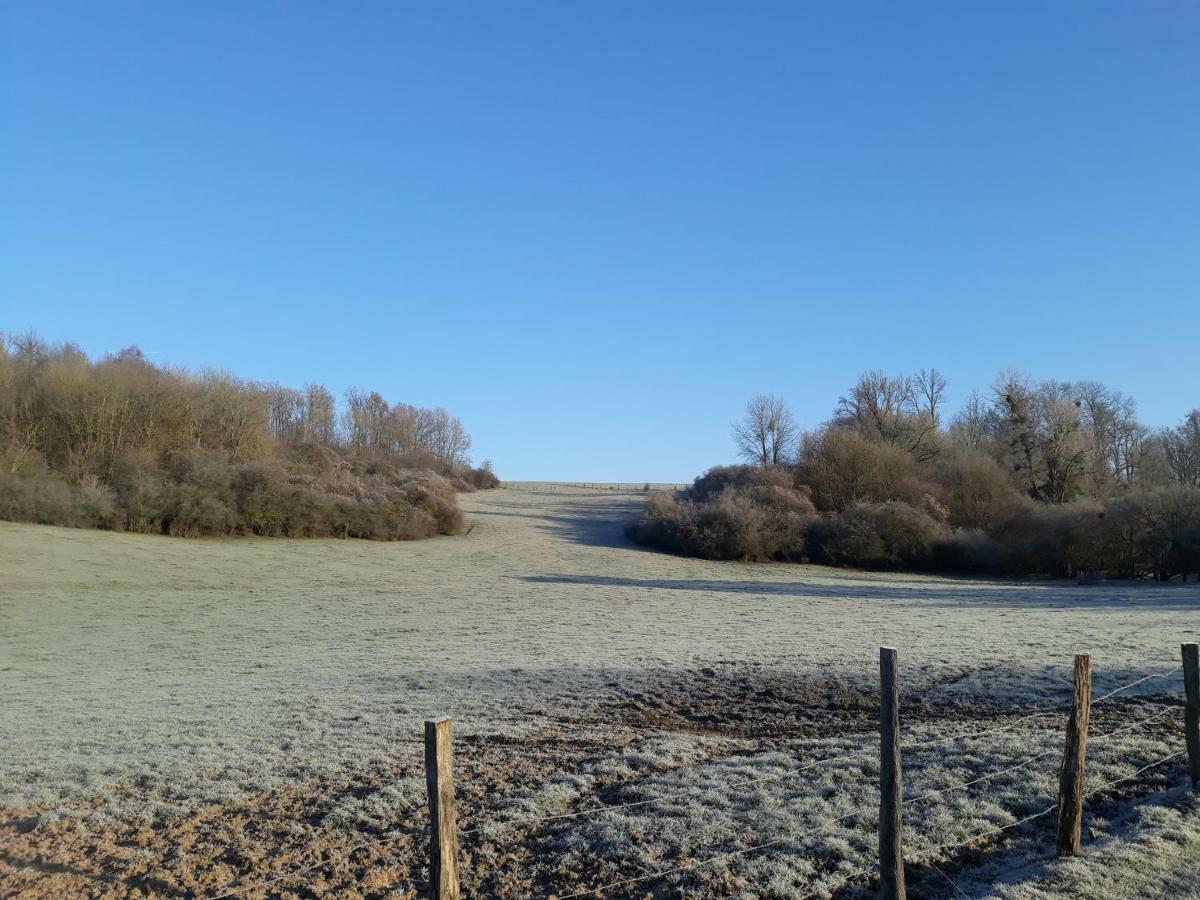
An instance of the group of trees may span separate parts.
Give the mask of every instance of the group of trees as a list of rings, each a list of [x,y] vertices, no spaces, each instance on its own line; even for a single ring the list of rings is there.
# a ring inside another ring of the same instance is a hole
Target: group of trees
[[[220,372],[191,373],[154,365],[135,347],[94,362],[75,345],[52,346],[33,336],[0,336],[0,519],[191,535],[247,533],[304,536],[339,536],[403,539],[455,532],[462,526],[454,492],[496,485],[490,466],[469,468],[470,439],[459,420],[444,411],[389,404],[378,394],[349,391],[344,416],[327,388],[313,384],[301,390],[244,381]]]
[[[973,393],[955,416],[945,419],[946,379],[932,370],[905,377],[866,372],[837,404],[829,423],[814,431],[802,432],[782,399],[768,396],[755,397],[734,427],[734,439],[747,465],[712,470],[681,496],[656,495],[630,534],[640,541],[679,552],[721,559],[804,559],[835,564],[1070,576],[1080,570],[1104,570],[1115,576],[1167,578],[1200,570],[1200,410],[1192,411],[1178,427],[1153,430],[1139,423],[1133,400],[1097,382],[1037,381],[1019,373],[1003,373],[986,394]]]

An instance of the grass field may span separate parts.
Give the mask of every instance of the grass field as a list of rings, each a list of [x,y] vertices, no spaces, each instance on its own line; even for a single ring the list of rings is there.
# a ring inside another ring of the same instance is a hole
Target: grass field
[[[642,495],[623,491],[528,484],[463,497],[471,533],[407,545],[350,541],[188,540],[0,524],[0,896],[215,896],[246,887],[245,896],[417,897],[424,890],[422,719],[444,713],[455,718],[465,889],[469,896],[565,896],[603,884],[703,862],[672,875],[614,888],[604,896],[853,897],[873,891],[869,877],[846,878],[875,864],[877,646],[899,647],[907,743],[988,730],[1069,700],[1072,653],[1095,656],[1096,694],[1178,665],[1179,642],[1198,637],[1200,590],[1194,585],[999,582],[698,561],[641,551],[621,536]],[[976,740],[967,738],[905,753],[907,795],[913,797],[1047,754],[1027,767],[908,807],[911,897],[1195,897],[1200,879],[1200,804],[1185,787],[1183,759],[1149,770],[1090,799],[1081,858],[1052,861],[1053,816],[1044,816],[968,847],[934,852],[1052,805],[1063,717],[1052,714]],[[1095,708],[1093,736],[1157,715],[1153,722],[1109,738],[1093,737],[1088,783],[1095,788],[1181,749],[1180,675],[1151,680]],[[668,800],[543,822],[525,820],[663,797]],[[788,774],[830,754],[852,759]]]

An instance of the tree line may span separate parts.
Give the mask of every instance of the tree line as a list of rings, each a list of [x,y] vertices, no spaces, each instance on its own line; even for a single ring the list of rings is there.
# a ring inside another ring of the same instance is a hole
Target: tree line
[[[443,410],[388,403],[379,393],[350,390],[342,413],[330,391],[316,383],[300,389],[247,381],[217,370],[194,373],[153,364],[135,347],[94,361],[73,344],[52,345],[32,335],[0,335],[0,519],[182,535],[252,534],[407,539],[457,532],[463,525],[455,493],[498,484],[487,462],[477,469],[470,466],[471,440],[460,420]]]
[[[711,469],[681,496],[655,495],[629,533],[638,541],[681,553],[711,558],[804,560],[857,566],[1067,576],[1086,570],[1124,577],[1171,578],[1200,570],[1200,410],[1192,410],[1177,426],[1153,429],[1139,422],[1133,399],[1098,382],[1039,381],[1019,372],[1003,372],[986,392],[973,392],[957,414],[946,416],[946,379],[934,369],[909,376],[867,372],[839,399],[828,422],[816,430],[801,430],[785,401],[769,394],[753,398],[732,431],[745,466]]]

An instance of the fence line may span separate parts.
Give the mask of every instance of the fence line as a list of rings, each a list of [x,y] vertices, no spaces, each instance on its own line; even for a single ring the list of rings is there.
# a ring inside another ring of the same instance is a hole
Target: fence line
[[[600,815],[619,810],[657,804],[694,795],[696,789],[688,789],[631,802],[601,806],[573,812],[536,817],[526,817],[502,820],[495,826],[501,828]],[[770,775],[732,781],[722,784],[721,788],[748,786],[788,779],[828,763],[855,761],[865,755],[870,748],[863,748],[852,753],[820,759],[795,769]],[[974,739],[1007,730],[1022,722],[1063,711],[1059,709],[1052,709],[1020,718],[997,728],[932,740],[915,744],[904,744],[905,750],[920,749],[952,742],[962,739]],[[1165,677],[1180,671],[1182,666],[1168,672],[1151,674],[1122,686],[1095,700],[1093,704],[1109,699],[1119,693],[1152,679]],[[463,836],[485,831],[485,825],[461,832]],[[1004,773],[998,772],[989,777],[995,777]],[[1097,735],[1102,738],[1112,735]],[[943,792],[954,788],[944,788]]]
[[[1150,680],[1169,677],[1183,670],[1183,666],[1181,665],[1168,671],[1147,675],[1128,684],[1120,687],[1098,698],[1092,699],[1091,704],[1093,707],[1098,704],[1107,701],[1117,694]]]
[[[797,833],[739,849],[720,853],[701,860],[557,897],[568,900],[697,869],[724,860],[777,847],[823,831],[843,821],[863,815],[859,809]],[[334,850],[326,844],[331,856],[292,872],[237,887],[214,896],[211,900],[224,900],[295,878],[335,862],[339,858],[348,859],[359,850],[393,841],[412,831],[393,830],[383,835],[360,842],[346,850]],[[594,818],[619,810],[669,802],[705,792],[705,788],[689,788],[645,799],[546,816],[509,819],[497,824],[500,828],[589,817]],[[874,747],[864,747],[853,752],[821,758],[799,767],[770,775],[739,779],[719,785],[720,790],[785,780],[827,764],[859,760]],[[1057,752],[1053,749],[1036,754],[1008,767],[962,782],[929,791],[903,802],[900,807],[906,807],[952,791],[963,789],[1024,768]],[[921,749],[1010,731],[1022,723],[1065,711],[1060,707],[1023,716],[995,728],[909,744],[900,744],[903,750]],[[1004,825],[978,834],[964,841],[945,844],[922,852],[924,857],[960,848],[1050,814],[1061,805],[1061,800],[1045,809]],[[1136,777],[1149,770],[1191,752],[1191,735],[1189,730],[1189,750],[1178,751],[1139,769],[1132,774],[1106,783],[1081,795],[1086,798]],[[1133,731],[1180,710],[1184,706],[1170,706],[1130,724],[1096,736],[1100,740]],[[1181,666],[1168,671],[1149,674],[1121,686],[1090,702],[1089,707],[1109,700],[1123,692],[1151,680],[1169,677],[1186,668]],[[439,773],[441,791],[449,790],[448,801],[453,805],[453,787],[448,769]],[[456,877],[451,890],[434,887],[433,900],[457,895],[458,886]],[[853,873],[834,885],[840,886],[875,870],[869,869]],[[457,837],[483,832],[488,826],[479,826],[469,830],[453,832]],[[439,851],[435,845],[432,862],[440,863]],[[905,853],[902,858],[910,862],[921,863]],[[825,884],[805,897],[830,888]],[[1192,728],[1190,714],[1186,727]],[[943,871],[938,872],[953,884]]]
[[[1026,816],[1009,824],[982,832],[962,841],[948,843],[923,851],[924,855],[929,855],[968,846],[983,838],[1007,831],[1054,811],[1060,805],[1056,803],[1043,810]],[[1183,755],[1186,751],[1177,751],[1140,768],[1130,775],[1115,779],[1085,793],[1084,797],[1091,797],[1115,785],[1135,778],[1147,771]]]
[[[966,788],[1002,775],[1023,769],[1034,762],[1059,753],[1059,747],[1033,755],[1010,767],[983,775],[971,780],[926,792],[916,797],[905,800],[905,805],[918,803],[931,797]],[[1109,738],[1132,731],[1172,713],[1181,711],[1182,707],[1174,706],[1164,709],[1131,725],[1095,736],[1095,740]]]
[[[981,832],[962,841],[947,843],[924,851],[921,858],[913,859],[906,856],[906,862],[922,865],[933,865],[928,857],[945,852],[969,846],[985,838],[1011,830],[1054,812],[1060,805],[1056,802],[1047,808],[1023,817],[1011,823]],[[1173,759],[1184,755],[1186,751],[1178,751],[1139,769],[1130,775],[1109,782],[1086,793],[1084,797],[1089,797],[1117,784],[1133,779],[1147,771]],[[861,877],[872,874],[877,870],[873,867],[860,870],[835,883],[832,887],[842,887]],[[800,897],[799,900],[807,900],[821,892],[830,890],[831,886],[825,885]]]
[[[569,813],[523,819],[511,819],[498,823],[498,827],[538,823],[558,820],[597,816],[618,810],[661,803],[695,795],[696,789],[687,789],[642,800],[587,809]],[[787,779],[829,763],[851,761],[861,758],[865,751],[861,750],[847,755],[822,758],[799,768],[771,775],[737,780],[721,784],[721,789],[753,785]],[[484,827],[479,827],[460,833],[471,834],[482,831]]]
[[[690,871],[716,862],[778,846],[824,830],[833,825],[850,818],[862,815],[859,809],[834,819],[829,820],[802,832],[772,841],[737,850],[724,852],[697,862],[681,866],[611,883],[570,894],[556,894],[557,900],[571,900],[575,898],[584,897],[615,888],[651,880],[655,880],[677,872]]]
[[[308,873],[331,863],[334,859],[324,859],[296,871],[281,874],[272,878],[241,886],[227,892],[215,895],[208,900],[225,900],[242,895],[256,889],[267,887],[287,881]],[[361,842],[344,851],[340,851],[340,855],[347,859],[360,850],[376,845],[390,842],[404,836],[405,832],[400,830],[394,830],[380,837]]]
[[[862,814],[860,809],[794,835],[738,850],[719,854],[699,862],[607,884],[571,894],[557,895],[558,900],[565,900],[588,896],[615,888],[658,878],[684,871],[689,871],[717,861],[778,846],[824,830],[833,825]],[[917,802],[937,793],[968,786],[1013,770],[1023,768],[1031,762],[1059,752],[1055,749],[1037,755],[1017,766],[987,775],[981,778],[935,791],[906,802]],[[1047,809],[994,830],[982,833],[959,845],[946,845],[925,853],[931,853],[966,845],[986,836],[1013,828],[1053,811],[1058,807],[1057,802]],[[1133,778],[1145,771],[1181,755],[1183,750],[1140,769],[1131,775],[1108,783],[1090,792],[1086,796],[1090,796],[1113,785]],[[1134,729],[1173,711],[1177,711],[1182,707],[1171,707],[1124,728],[1107,733],[1097,737],[1111,737]],[[875,868],[864,870],[837,883],[841,885],[847,883],[858,875],[874,872]],[[828,890],[830,886],[824,886],[804,897],[812,896],[822,890]]]
[[[996,727],[982,731],[964,732],[957,735],[904,745],[906,750],[921,749],[953,742],[959,740],[968,740],[1006,732],[1025,722],[1051,715],[1061,714],[1070,711],[1071,705],[1065,705],[1029,714]],[[1109,700],[1118,694],[1153,679],[1168,677],[1182,670],[1182,665],[1166,672],[1153,673],[1121,686],[1098,698],[1091,701],[1092,706]]]

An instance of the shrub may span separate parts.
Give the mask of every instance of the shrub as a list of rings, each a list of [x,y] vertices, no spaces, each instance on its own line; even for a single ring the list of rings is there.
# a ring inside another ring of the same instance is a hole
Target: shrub
[[[766,560],[800,560],[803,556],[807,526],[815,515],[815,510],[805,491],[797,488],[786,470],[754,469],[747,467],[724,467],[708,471],[679,497],[670,492],[650,492],[642,517],[626,531],[633,540],[671,552],[711,559],[759,561]]]
[[[947,520],[951,527],[987,531],[997,526],[1000,520],[1026,499],[1014,486],[1010,478],[992,458],[978,452],[959,449],[941,456],[936,465],[937,479],[942,488],[941,495],[948,514]]]
[[[74,346],[53,347],[34,338],[0,337],[0,518],[52,524],[192,536],[244,534],[408,539],[460,532],[463,523],[455,492],[499,485],[488,463],[475,470],[466,465],[470,440],[459,421],[444,411],[389,404],[378,394],[349,391],[347,413],[339,430],[333,396],[316,384],[299,391],[244,381],[219,373],[190,374],[154,366],[134,348],[95,363]]]
[[[0,518],[17,521],[26,521],[41,524],[64,524],[73,526],[82,524],[75,505],[74,493],[70,485],[60,476],[48,470],[40,464],[32,464],[14,471],[7,465],[0,465]]]
[[[929,568],[933,563],[935,546],[948,535],[946,528],[925,511],[900,501],[890,501],[882,503],[858,503],[838,515],[821,518],[810,530],[809,546],[813,559],[835,565],[847,565],[868,568]]]
[[[898,447],[874,442],[854,432],[840,429],[829,429],[818,434],[805,436],[796,476],[800,482],[809,485],[817,508],[824,511],[841,511],[858,503],[900,500],[915,506],[920,504],[926,495],[937,495],[938,487],[923,478],[913,457]]]
[[[495,474],[490,467],[484,466],[482,467],[470,469],[467,479],[476,489],[487,490],[498,488],[500,484],[500,480]]]

